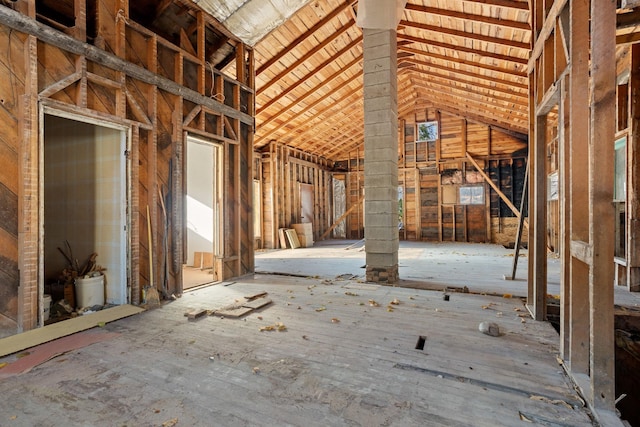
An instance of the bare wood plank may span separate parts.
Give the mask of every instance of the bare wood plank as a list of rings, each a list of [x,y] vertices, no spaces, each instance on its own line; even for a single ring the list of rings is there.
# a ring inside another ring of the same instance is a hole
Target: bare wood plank
[[[337,7],[307,31],[302,34],[290,42],[288,46],[296,46],[300,44],[305,40],[310,37],[326,24],[351,6],[354,0],[347,0]],[[255,75],[259,75],[271,66],[277,62],[290,52],[290,50],[285,48],[256,69]]]
[[[404,34],[398,34],[398,40],[411,41],[451,50],[454,51],[474,54],[483,57],[496,59],[507,62],[512,62],[518,64],[527,64],[528,60],[524,58],[494,53],[488,51],[475,49],[439,42],[435,40],[427,39]]]
[[[475,40],[492,44],[505,46],[518,49],[526,50],[530,49],[529,43],[496,37],[462,31],[457,30],[445,27],[437,26],[415,22],[401,20],[400,25],[405,27],[414,28],[430,32],[445,34],[469,40]]]
[[[533,224],[529,237],[529,247],[534,249],[529,251],[529,255],[533,260],[533,272],[532,281],[529,286],[533,296],[528,299],[528,303],[532,308],[532,315],[535,320],[542,321],[546,319],[547,270],[546,222],[547,218],[546,187],[547,183],[546,162],[546,133],[547,115],[538,116],[534,115],[534,145],[530,149],[532,164],[530,171],[531,176],[530,185],[531,200],[529,213],[532,218]]]
[[[473,21],[505,28],[510,28],[530,31],[531,28],[528,22],[523,22],[512,20],[496,18],[476,14],[459,12],[447,9],[426,6],[408,3],[404,6],[406,10],[411,10],[434,15],[458,19],[466,21]]]
[[[589,217],[590,227],[589,236],[593,251],[593,261],[589,278],[590,324],[590,374],[591,382],[590,401],[595,408],[610,411],[615,409],[615,389],[614,296],[613,284],[614,274],[614,216],[613,199],[614,153],[610,146],[615,137],[616,87],[615,30],[616,4],[613,2],[593,3],[591,5],[591,57],[592,61],[589,85],[591,93],[590,102],[591,108],[590,127],[589,162],[589,200],[591,208]]]
[[[76,72],[50,85],[44,89],[38,95],[45,98],[49,97],[58,92],[68,87],[82,78],[82,73]]]
[[[340,28],[334,31],[325,39],[303,55],[298,59],[259,88],[256,93],[259,94],[274,84],[299,66],[332,42],[356,24],[351,20]]]
[[[570,11],[570,41],[569,45],[571,68],[569,86],[570,159],[571,165],[568,178],[570,182],[569,203],[570,212],[582,212],[588,207],[588,176],[589,162],[588,158],[589,130],[589,95],[586,89],[589,83],[589,22],[590,18],[588,2],[573,2]],[[589,308],[583,301],[588,301],[589,296],[587,287],[583,285],[589,281],[589,270],[588,265],[573,257],[571,263],[570,306],[570,333],[569,363],[573,374],[587,374],[589,370],[589,354],[586,350],[589,346]],[[584,215],[571,215],[571,240],[589,241],[589,218]]]

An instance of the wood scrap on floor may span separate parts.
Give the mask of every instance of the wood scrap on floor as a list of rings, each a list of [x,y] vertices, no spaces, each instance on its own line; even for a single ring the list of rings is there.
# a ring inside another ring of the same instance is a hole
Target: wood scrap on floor
[[[274,301],[266,297],[268,293],[263,291],[258,293],[245,296],[243,301],[239,301],[216,310],[212,311],[212,315],[221,317],[236,318],[242,317],[254,311],[269,305]]]
[[[204,317],[210,313],[207,310],[203,309],[192,309],[185,312],[184,316],[188,318],[189,321],[197,320]]]

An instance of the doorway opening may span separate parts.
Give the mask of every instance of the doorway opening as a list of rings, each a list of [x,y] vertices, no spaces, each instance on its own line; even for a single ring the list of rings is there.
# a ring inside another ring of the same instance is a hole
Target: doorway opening
[[[44,113],[41,135],[42,168],[40,225],[43,232],[43,242],[41,246],[42,296],[41,325],[73,317],[74,312],[94,311],[108,305],[121,305],[129,302],[127,244],[128,215],[127,164],[128,127],[107,123],[96,124],[96,120],[46,109]]]
[[[186,263],[183,267],[183,290],[221,280],[222,242],[222,223],[223,219],[222,204],[222,145],[188,135],[186,146],[186,184],[185,192],[186,196]]]

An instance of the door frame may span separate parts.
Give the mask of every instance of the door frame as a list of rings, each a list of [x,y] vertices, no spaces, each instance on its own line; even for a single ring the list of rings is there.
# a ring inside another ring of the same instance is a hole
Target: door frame
[[[201,136],[186,132],[185,137],[183,160],[183,213],[185,220],[183,223],[183,238],[182,245],[183,249],[182,264],[184,265],[188,262],[189,249],[187,241],[188,237],[187,205],[188,187],[188,167],[189,163],[188,152],[188,144],[193,143],[200,144],[212,147],[215,153],[214,176],[214,193],[213,197],[214,203],[214,216],[213,223],[214,233],[212,245],[213,258],[214,262],[213,268],[214,272],[213,277],[214,281],[222,280],[222,260],[224,257],[224,221],[225,217],[224,200],[224,178],[223,169],[225,152],[223,143],[214,139],[209,139]]]
[[[131,166],[130,156],[126,155],[131,151],[132,137],[132,129],[130,125],[122,123],[121,119],[103,114],[96,114],[87,109],[80,112],[66,110],[58,106],[53,107],[40,101],[38,115],[39,128],[38,143],[38,239],[37,245],[38,261],[38,323],[40,327],[44,326],[44,265],[45,261],[44,256],[44,216],[45,204],[44,191],[45,161],[44,157],[45,133],[45,115],[53,116],[87,124],[116,130],[121,132],[121,147],[123,159],[120,165],[120,172],[123,179],[123,191],[121,195],[124,202],[121,210],[123,231],[121,238],[122,252],[122,264],[124,268],[117,280],[122,282],[119,292],[124,304],[130,303],[132,299],[131,290],[131,196]]]

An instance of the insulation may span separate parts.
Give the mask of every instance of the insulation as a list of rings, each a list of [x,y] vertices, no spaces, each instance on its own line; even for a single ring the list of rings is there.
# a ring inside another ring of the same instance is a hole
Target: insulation
[[[217,19],[230,31],[248,45],[253,46],[271,31],[278,27],[299,9],[307,4],[309,0],[304,1],[296,0],[201,0],[197,3],[206,11],[210,13]]]

